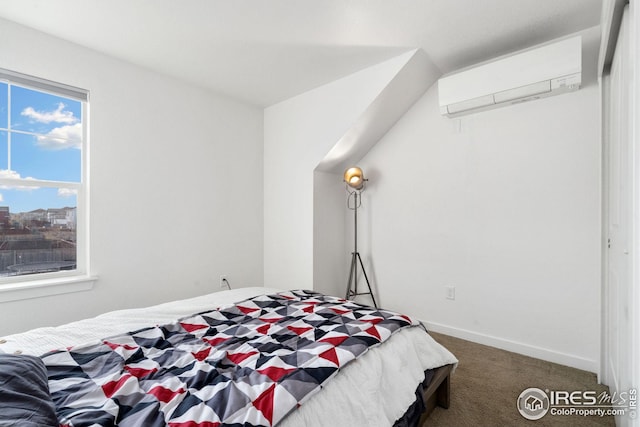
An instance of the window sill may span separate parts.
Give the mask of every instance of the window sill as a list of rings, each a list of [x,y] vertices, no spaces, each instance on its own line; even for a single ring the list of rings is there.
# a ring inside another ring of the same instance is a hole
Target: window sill
[[[26,282],[12,283],[4,284],[0,285],[0,302],[7,302],[54,295],[85,291],[92,289],[97,276],[72,276],[35,280]]]

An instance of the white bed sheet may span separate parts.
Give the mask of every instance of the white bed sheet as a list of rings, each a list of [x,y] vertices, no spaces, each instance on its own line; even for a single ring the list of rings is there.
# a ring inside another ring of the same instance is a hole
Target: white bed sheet
[[[349,364],[325,386],[325,390],[315,395],[280,423],[280,427],[318,426],[355,427],[359,426],[376,427],[390,426],[401,417],[415,399],[415,389],[423,377],[424,371],[448,364],[458,364],[455,356],[418,328],[403,328],[383,344],[372,348],[355,362]],[[272,294],[283,290],[263,287],[251,287],[213,293],[194,298],[176,301],[145,308],[114,311],[95,317],[55,327],[46,327],[4,337],[0,341],[0,352],[40,355],[50,350],[99,341],[107,337],[154,325],[172,322],[178,319],[195,313],[209,310],[262,294]]]

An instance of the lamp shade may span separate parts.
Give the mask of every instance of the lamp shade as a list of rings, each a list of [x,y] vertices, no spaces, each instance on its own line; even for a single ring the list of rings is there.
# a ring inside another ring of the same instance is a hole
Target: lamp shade
[[[344,180],[347,184],[349,186],[357,190],[361,190],[364,186],[364,182],[365,180],[362,169],[358,167],[350,167],[345,170],[344,175]]]

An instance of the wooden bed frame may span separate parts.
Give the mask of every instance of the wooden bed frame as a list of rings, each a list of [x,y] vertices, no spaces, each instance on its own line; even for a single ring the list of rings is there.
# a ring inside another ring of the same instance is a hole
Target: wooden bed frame
[[[424,426],[428,417],[438,405],[439,406],[445,409],[449,409],[450,399],[450,375],[453,368],[453,364],[449,364],[436,369],[433,377],[429,385],[423,393],[423,401],[425,405],[425,409],[420,418],[418,426]]]

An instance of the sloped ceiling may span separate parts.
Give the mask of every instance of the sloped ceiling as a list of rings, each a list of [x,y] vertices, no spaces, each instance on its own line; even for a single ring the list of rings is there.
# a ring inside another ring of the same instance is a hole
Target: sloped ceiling
[[[16,22],[144,67],[182,79],[258,106],[267,106],[415,48],[421,48],[439,69],[444,73],[496,56],[598,25],[603,0],[349,0],[180,0],[3,0],[0,4],[0,17]]]
[[[440,75],[439,71],[422,50],[415,50],[399,57],[406,58],[401,69],[386,84],[384,88],[371,103],[353,123],[346,133],[341,137],[317,166],[316,170],[341,174],[348,167],[362,158],[394,124],[398,121],[431,85],[437,80]]]

